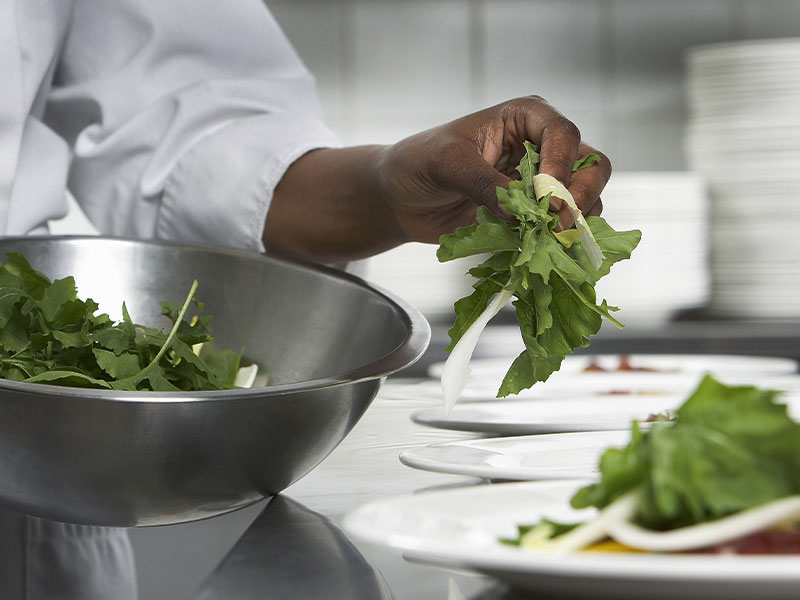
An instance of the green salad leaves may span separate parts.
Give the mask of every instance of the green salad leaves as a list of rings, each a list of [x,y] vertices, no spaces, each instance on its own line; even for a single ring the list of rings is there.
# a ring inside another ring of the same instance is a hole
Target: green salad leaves
[[[513,362],[498,391],[498,397],[514,394],[548,378],[560,365],[565,356],[577,348],[589,346],[589,337],[599,331],[603,317],[620,326],[611,313],[617,309],[604,301],[597,303],[594,286],[600,278],[607,274],[614,263],[629,257],[642,236],[638,230],[616,232],[600,216],[578,220],[589,227],[555,232],[559,218],[548,209],[553,188],[537,200],[535,191],[539,165],[539,155],[535,145],[526,142],[526,154],[517,168],[521,179],[511,181],[508,189],[497,188],[498,204],[517,220],[511,225],[483,207],[478,207],[476,223],[441,237],[437,257],[442,262],[470,256],[489,254],[482,262],[468,271],[476,280],[472,294],[455,302],[456,320],[449,333],[451,342],[447,349],[451,354],[470,328],[477,323],[480,328],[500,309],[506,298],[515,297],[513,302],[525,349]],[[598,159],[596,155],[591,155],[575,163],[574,170],[591,167]],[[467,362],[477,339],[470,334]]]
[[[592,545],[608,537],[626,546],[651,551],[689,551],[712,547],[796,519],[800,509],[800,425],[789,416],[786,406],[777,402],[780,392],[748,386],[727,386],[706,374],[696,389],[677,411],[675,422],[657,421],[646,431],[633,422],[630,441],[626,447],[608,449],[602,455],[599,465],[601,476],[598,482],[579,489],[569,501],[574,508],[597,507],[599,511],[593,519],[578,525],[557,524],[545,519],[533,526],[518,526],[518,538],[498,540],[503,543],[556,553],[567,553]]]
[[[173,322],[172,330],[168,332],[135,324],[123,303],[123,320],[115,324],[107,314],[96,314],[99,307],[92,299],[78,299],[74,278],[67,277],[53,281],[34,269],[20,253],[9,253],[5,264],[0,266],[0,377],[17,381],[89,388],[124,390],[173,391],[206,390],[233,388],[242,354],[228,350],[210,352],[201,357],[192,350],[194,345],[212,341],[213,337],[208,327],[211,317],[200,315],[187,322],[184,318],[191,303],[200,311],[204,308],[194,297],[197,281],[180,307],[162,301],[162,313]]]
[[[785,405],[775,402],[780,392],[748,386],[727,386],[707,375],[692,394],[677,411],[675,423],[656,422],[645,432],[634,422],[631,442],[624,448],[606,450],[600,461],[601,481],[578,491],[570,502],[576,509],[591,506],[603,508],[629,492],[636,494],[634,522],[649,529],[668,530],[713,520],[790,495],[800,494],[800,425],[789,416]]]

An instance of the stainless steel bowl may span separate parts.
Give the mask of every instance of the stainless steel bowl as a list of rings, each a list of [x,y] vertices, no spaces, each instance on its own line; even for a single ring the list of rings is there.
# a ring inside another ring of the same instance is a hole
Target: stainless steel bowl
[[[123,299],[135,322],[165,328],[159,301],[181,302],[195,278],[200,282],[197,297],[203,301],[219,346],[239,350],[267,371],[271,385],[247,390],[159,393],[88,390],[0,380],[0,504],[30,514],[60,521],[111,526],[136,526],[176,523],[218,515],[277,493],[310,471],[337,446],[364,413],[387,376],[417,361],[429,342],[430,327],[417,310],[360,280],[331,269],[272,258],[253,253],[94,237],[0,239],[0,261],[10,251],[22,252],[33,266],[51,278],[74,275],[80,298],[91,297],[114,319],[120,318]]]

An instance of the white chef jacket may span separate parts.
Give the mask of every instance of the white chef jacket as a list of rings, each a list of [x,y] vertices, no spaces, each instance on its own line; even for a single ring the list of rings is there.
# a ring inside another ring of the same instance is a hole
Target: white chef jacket
[[[104,234],[263,250],[262,232],[273,191],[289,164],[311,149],[338,145],[336,137],[323,125],[314,81],[261,0],[2,0],[0,8],[0,235],[45,234],[48,221],[66,215],[65,187],[69,189],[97,229]],[[0,509],[0,597],[11,600],[94,599],[131,600],[136,594],[130,545],[122,532],[47,522]]]
[[[0,234],[46,233],[46,221],[64,216],[67,206],[63,193],[66,184],[95,226],[104,234],[200,243],[207,245],[263,250],[261,238],[272,192],[288,165],[311,148],[338,145],[334,134],[323,124],[313,79],[261,0],[6,0],[0,4],[0,75],[4,84],[0,99]]]

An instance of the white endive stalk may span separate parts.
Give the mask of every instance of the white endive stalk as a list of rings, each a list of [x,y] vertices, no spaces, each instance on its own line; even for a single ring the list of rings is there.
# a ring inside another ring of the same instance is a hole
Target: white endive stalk
[[[535,544],[524,549],[563,555],[581,550],[608,537],[623,545],[640,550],[655,552],[680,552],[696,550],[724,543],[768,528],[800,517],[800,496],[787,497],[712,521],[665,531],[656,531],[643,528],[632,522],[635,506],[635,495],[629,492],[598,513],[595,518],[550,541]]]
[[[235,377],[234,384],[234,388],[250,388],[255,387],[257,377],[259,373],[259,367],[254,363],[244,367],[240,367]],[[200,356],[204,346],[203,342],[192,345],[193,354]],[[267,384],[265,379],[259,386],[260,387]]]
[[[600,511],[594,519],[578,526],[567,533],[560,536],[544,547],[548,552],[561,555],[572,553],[602,540],[607,536],[609,524],[613,522],[626,521],[632,517],[635,510],[635,497],[632,493],[628,493]]]
[[[716,520],[666,531],[653,531],[638,526],[628,519],[616,518],[606,522],[606,529],[609,536],[621,544],[640,549],[657,552],[678,552],[698,549],[719,544],[766,529],[771,526],[800,517],[800,496],[790,496]]]
[[[485,309],[464,333],[452,350],[443,367],[441,378],[445,415],[449,414],[465,386],[470,373],[469,362],[482,332],[491,318],[495,316],[513,297],[513,291],[503,289],[495,296]]]
[[[603,254],[593,235],[593,234],[572,195],[564,185],[552,176],[544,173],[539,173],[533,177],[534,192],[537,199],[541,199],[549,193],[553,197],[562,199],[570,209],[575,220],[577,228],[583,232],[581,236],[584,247],[595,269],[600,267],[604,258]]]
[[[250,388],[254,387],[259,368],[255,363],[244,367],[240,367],[235,377],[234,386],[238,388]]]

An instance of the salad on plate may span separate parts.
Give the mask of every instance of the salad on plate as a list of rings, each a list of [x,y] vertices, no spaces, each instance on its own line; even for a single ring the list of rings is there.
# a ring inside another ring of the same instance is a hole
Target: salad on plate
[[[746,554],[800,554],[800,425],[789,416],[786,405],[778,402],[781,392],[749,386],[727,386],[708,375],[674,414],[674,421],[656,421],[645,431],[634,421],[628,446],[606,450],[599,461],[600,480],[579,489],[571,498],[572,508],[597,508],[594,518],[581,523],[558,523],[544,518],[538,523],[519,526],[519,536],[499,541],[531,551],[560,554],[590,550],[656,552],[716,552]]]

